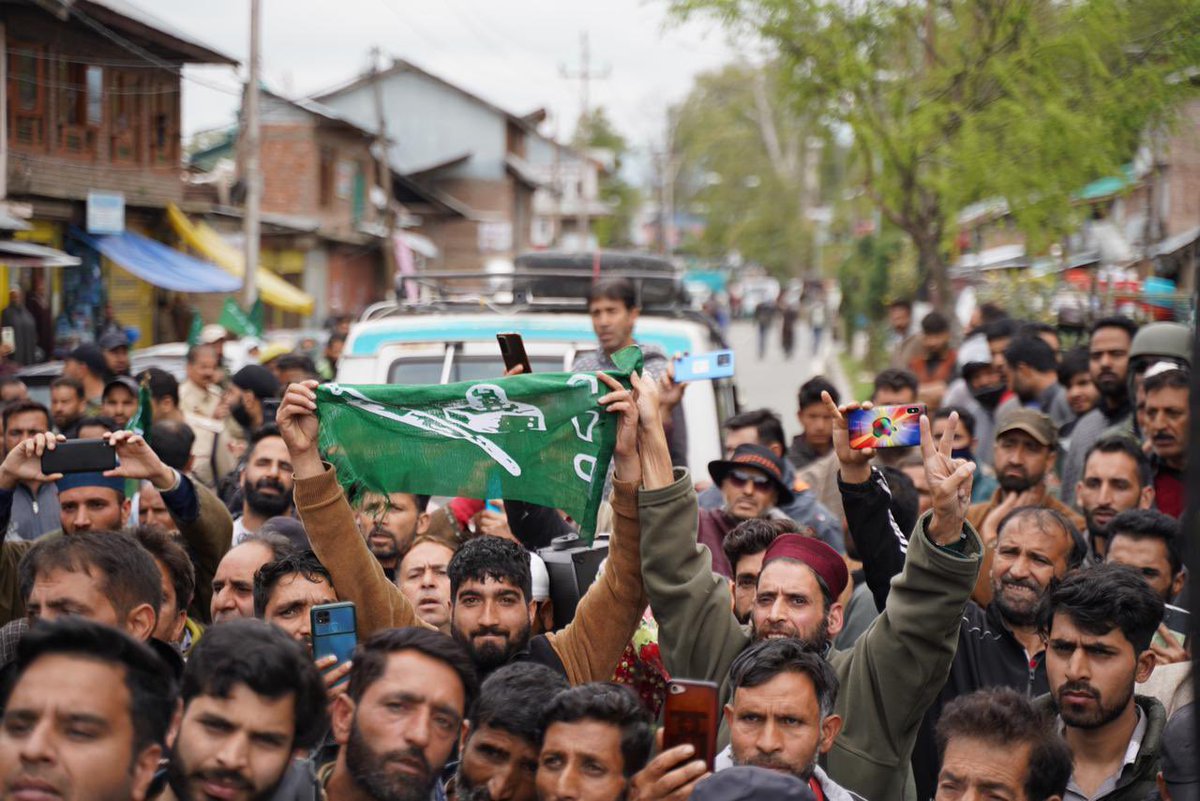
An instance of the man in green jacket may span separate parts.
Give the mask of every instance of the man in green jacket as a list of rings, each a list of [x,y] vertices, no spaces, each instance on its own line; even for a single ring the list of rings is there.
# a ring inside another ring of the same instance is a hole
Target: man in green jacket
[[[728,674],[732,661],[753,641],[775,636],[794,636],[822,651],[835,670],[841,686],[835,711],[846,723],[826,757],[825,770],[835,782],[873,801],[901,800],[910,786],[908,761],[922,716],[945,682],[956,648],[960,619],[979,570],[982,547],[976,532],[964,522],[971,495],[972,462],[951,458],[952,437],[946,435],[935,447],[926,417],[921,419],[921,445],[934,504],[908,539],[905,571],[896,579],[884,611],[850,651],[831,651],[830,640],[841,630],[843,609],[820,576],[836,574],[822,552],[806,558],[801,548],[763,567],[749,627],[740,625],[732,613],[728,582],[713,574],[708,550],[698,545],[694,490],[683,480],[661,490],[639,492],[642,530],[654,533],[642,542],[643,579],[659,629],[659,641],[667,671],[674,677],[718,681],[723,703],[731,698]],[[690,512],[662,515],[663,510],[678,512],[678,504],[660,503],[665,493],[690,502]],[[721,745],[728,743],[728,731],[722,727]]]

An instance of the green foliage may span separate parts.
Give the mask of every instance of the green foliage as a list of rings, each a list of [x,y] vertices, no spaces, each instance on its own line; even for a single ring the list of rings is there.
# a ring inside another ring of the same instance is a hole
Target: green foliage
[[[733,65],[699,76],[687,98],[674,111],[674,152],[679,164],[676,197],[677,207],[706,218],[705,232],[700,240],[685,242],[686,250],[701,257],[719,259],[735,249],[747,260],[761,264],[779,278],[798,276],[811,266],[811,234],[804,213],[801,174],[805,125],[792,113],[775,70],[771,67],[761,70],[745,65]],[[777,145],[774,154],[766,143],[770,136]]]
[[[632,241],[632,220],[641,201],[638,189],[624,181],[620,174],[623,160],[629,149],[628,142],[612,123],[603,107],[598,107],[579,121],[572,144],[579,150],[600,149],[611,151],[614,163],[612,171],[601,174],[599,189],[600,199],[611,205],[614,210],[614,215],[593,221],[593,230],[601,247],[626,246]]]
[[[992,197],[1005,197],[1034,252],[1076,224],[1070,193],[1093,179],[1114,173],[1133,156],[1147,127],[1162,119],[1196,84],[1178,77],[1200,61],[1200,4],[1193,0],[928,0],[916,3],[898,0],[668,0],[678,15],[712,14],[729,26],[773,47],[785,61],[786,95],[803,115],[837,122],[850,128],[866,189],[888,220],[913,240],[924,276],[932,278],[944,305],[951,302],[945,265],[956,212],[969,203]]]

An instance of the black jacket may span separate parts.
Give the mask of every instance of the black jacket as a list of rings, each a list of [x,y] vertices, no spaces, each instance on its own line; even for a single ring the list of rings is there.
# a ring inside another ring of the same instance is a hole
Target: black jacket
[[[1049,692],[1043,657],[1040,653],[1031,661],[993,604],[985,609],[970,601],[965,608],[959,631],[957,650],[946,685],[926,713],[914,749],[912,761],[919,799],[928,799],[934,796],[940,764],[933,729],[944,706],[959,696],[988,687],[1011,687],[1033,698]],[[907,541],[900,532],[904,531],[896,521],[886,480],[878,470],[872,470],[871,479],[863,484],[846,484],[839,479],[850,536],[858,549],[866,579],[880,609],[886,601],[892,577],[899,574],[903,567]]]

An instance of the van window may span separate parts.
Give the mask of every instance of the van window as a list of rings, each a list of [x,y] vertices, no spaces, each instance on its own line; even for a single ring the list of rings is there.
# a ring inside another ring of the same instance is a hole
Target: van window
[[[467,355],[456,353],[451,367],[450,382],[487,380],[502,377],[505,368],[501,356]],[[530,365],[534,373],[563,372],[563,361],[561,357],[544,356],[540,357],[529,356]]]
[[[417,385],[440,383],[444,361],[444,357],[440,356],[436,358],[408,359],[396,359],[389,368],[388,379],[388,384]]]

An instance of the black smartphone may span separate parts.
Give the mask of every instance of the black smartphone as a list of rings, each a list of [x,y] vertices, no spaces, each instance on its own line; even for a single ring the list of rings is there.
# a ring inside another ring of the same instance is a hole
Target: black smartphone
[[[696,758],[705,760],[709,771],[713,771],[717,752],[717,737],[720,723],[719,712],[719,689],[717,684],[705,681],[673,680],[668,684],[663,716],[663,751],[679,745],[690,744],[694,747]]]
[[[356,609],[352,602],[337,603],[316,605],[310,608],[310,627],[314,660],[319,660],[331,654],[335,656],[338,661],[327,670],[332,670],[350,660],[357,645],[356,620]],[[348,676],[337,684],[349,681]]]
[[[261,400],[263,415],[263,421],[264,425],[274,423],[281,404],[281,399],[275,398],[266,398]]]
[[[497,333],[497,338],[506,369],[510,370],[520,364],[523,369],[522,374],[530,374],[532,370],[523,342],[522,334],[516,333]]]
[[[62,473],[102,472],[116,468],[117,460],[114,447],[102,439],[76,439],[58,443],[53,451],[48,450],[43,454],[41,462],[42,472],[47,475]]]

